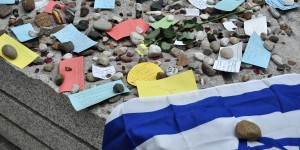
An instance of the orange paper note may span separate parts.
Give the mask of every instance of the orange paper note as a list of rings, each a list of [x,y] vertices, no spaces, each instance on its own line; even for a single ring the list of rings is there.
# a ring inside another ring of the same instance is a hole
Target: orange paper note
[[[80,89],[80,90],[84,90],[84,70],[83,57],[75,57],[77,58],[73,58],[61,61],[59,65],[59,70],[62,75],[64,78],[64,80],[62,84],[59,89],[59,93],[65,92],[67,91],[71,91],[72,88],[74,84],[75,84],[79,85]],[[69,67],[73,69],[70,71],[66,71],[65,67]]]
[[[141,19],[135,19],[133,20],[128,20],[120,23],[115,26],[110,30],[112,31],[107,32],[110,36],[116,40],[118,40],[125,37],[129,36],[131,32],[136,32],[136,27],[141,27],[139,28],[143,29],[143,34],[147,31],[150,25],[148,23]]]
[[[52,14],[52,10],[55,5],[57,4],[62,8],[60,9],[64,11],[65,9],[64,5],[60,3],[56,2],[52,0],[49,1],[49,2],[44,9],[44,12],[51,14]]]

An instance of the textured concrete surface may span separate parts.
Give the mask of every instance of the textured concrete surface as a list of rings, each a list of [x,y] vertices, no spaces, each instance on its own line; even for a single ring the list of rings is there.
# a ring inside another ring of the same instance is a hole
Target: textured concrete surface
[[[0,149],[3,150],[19,150],[19,148],[17,147],[6,139],[0,135]]]

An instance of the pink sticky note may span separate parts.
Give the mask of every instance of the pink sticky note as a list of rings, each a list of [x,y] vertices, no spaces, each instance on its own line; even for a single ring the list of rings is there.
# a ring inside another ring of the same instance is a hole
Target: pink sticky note
[[[79,85],[80,89],[80,90],[84,90],[84,70],[83,57],[81,56],[82,57],[78,57],[65,60],[61,61],[59,65],[59,70],[62,75],[64,78],[64,80],[62,84],[59,89],[59,93],[65,92],[67,91],[71,91],[73,84],[75,84]],[[65,67],[69,67],[73,69],[70,71],[66,71]]]
[[[131,32],[136,32],[136,28],[137,26],[144,30],[143,31],[142,35],[143,34],[146,32],[150,25],[148,23],[141,19],[136,19],[132,20],[128,20],[120,23],[115,26],[108,32],[107,32],[110,36],[116,40],[118,40],[125,37],[129,36]]]
[[[64,12],[65,8],[64,5],[58,2],[56,2],[52,0],[50,0],[46,7],[44,8],[44,12],[51,14],[52,14],[52,10],[55,5],[58,4]]]

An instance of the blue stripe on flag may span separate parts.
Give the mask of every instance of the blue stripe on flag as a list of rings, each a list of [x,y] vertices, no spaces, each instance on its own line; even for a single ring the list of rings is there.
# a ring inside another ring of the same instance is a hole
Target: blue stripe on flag
[[[300,85],[289,86],[285,85],[272,85],[271,87],[258,91],[241,94],[241,95],[225,97],[210,97],[203,100],[200,100],[194,103],[180,106],[170,105],[163,109],[151,112],[124,114],[117,118],[106,124],[104,133],[103,146],[103,150],[112,150],[117,149],[128,150],[133,149],[154,136],[166,134],[176,134],[196,127],[200,125],[222,117],[234,117],[249,116],[269,114],[275,112],[286,112],[300,109]]]

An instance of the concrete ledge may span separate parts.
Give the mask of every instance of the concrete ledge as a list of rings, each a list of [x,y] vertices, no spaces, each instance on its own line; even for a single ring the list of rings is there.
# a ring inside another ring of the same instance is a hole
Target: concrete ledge
[[[8,141],[3,137],[0,135],[0,149],[3,150],[19,150],[19,148]]]

